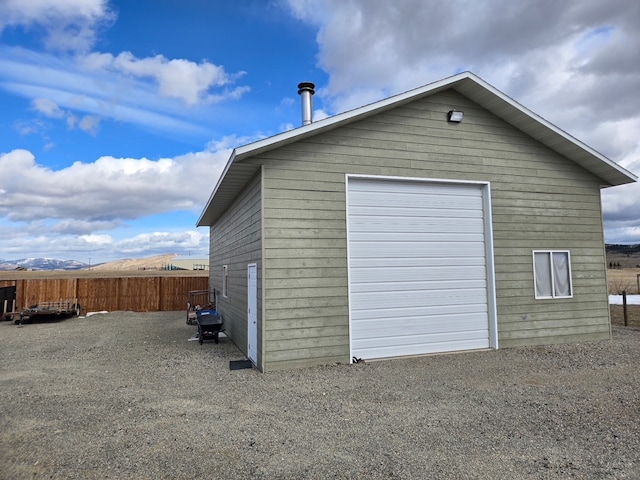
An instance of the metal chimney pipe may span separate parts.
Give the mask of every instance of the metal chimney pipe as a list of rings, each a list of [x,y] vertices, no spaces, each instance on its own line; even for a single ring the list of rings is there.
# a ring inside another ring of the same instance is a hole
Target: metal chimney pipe
[[[301,95],[302,113],[302,125],[308,125],[312,123],[312,96],[315,92],[315,87],[314,83],[308,82],[303,82],[298,84],[298,94]]]

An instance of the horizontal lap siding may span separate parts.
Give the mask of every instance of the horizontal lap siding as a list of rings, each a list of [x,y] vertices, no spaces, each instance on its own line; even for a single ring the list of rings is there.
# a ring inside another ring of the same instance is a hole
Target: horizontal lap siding
[[[278,343],[267,347],[275,368],[333,361],[348,361],[348,317],[345,200],[345,174],[377,175],[491,182],[493,226],[500,345],[504,346],[609,337],[604,254],[598,179],[455,92],[450,90],[260,155],[257,160],[265,165],[264,196],[266,284],[267,337],[278,336]],[[574,299],[534,301],[532,258],[533,249],[571,249]],[[446,112],[454,108],[466,112],[462,123],[455,125],[446,122]],[[333,327],[333,343],[327,343],[328,326]],[[303,287],[300,294],[291,292],[297,281]]]
[[[347,278],[346,273],[346,238],[344,174],[327,169],[321,174],[307,162],[295,163],[292,170],[288,160],[283,168],[273,169],[274,163],[270,159],[265,166],[265,194],[264,204],[265,232],[265,354],[267,370],[336,362],[348,362],[349,355]],[[309,171],[301,169],[302,165],[310,167]]]
[[[262,363],[261,341],[262,311],[261,307],[262,297],[261,289],[262,281],[261,254],[262,250],[261,229],[261,186],[260,175],[256,175],[238,197],[231,208],[225,214],[210,230],[210,288],[215,289],[217,293],[218,309],[222,315],[225,325],[225,332],[243,353],[247,354],[247,265],[255,262],[258,266],[258,296],[257,300],[258,310],[258,366]],[[222,265],[228,265],[228,298],[222,297]]]

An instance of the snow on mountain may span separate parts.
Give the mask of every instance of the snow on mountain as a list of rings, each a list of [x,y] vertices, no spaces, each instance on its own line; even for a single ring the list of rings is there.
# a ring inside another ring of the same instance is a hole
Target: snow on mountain
[[[47,258],[23,258],[25,259],[11,260],[4,260],[0,259],[0,270],[14,270],[18,269],[37,270],[77,270],[88,267],[86,263],[74,260],[62,260]]]

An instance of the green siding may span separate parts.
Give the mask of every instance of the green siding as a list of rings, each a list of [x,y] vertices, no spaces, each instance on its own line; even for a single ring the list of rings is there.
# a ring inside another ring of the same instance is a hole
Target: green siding
[[[223,316],[225,324],[225,333],[246,356],[247,352],[247,264],[257,263],[258,283],[258,367],[263,368],[261,346],[262,309],[260,308],[262,300],[262,260],[262,223],[261,218],[262,210],[260,174],[258,174],[248,184],[238,197],[231,208],[210,229],[210,288],[215,288],[217,293],[218,309]],[[222,296],[222,265],[228,265],[228,298]]]
[[[345,188],[345,174],[379,175],[491,182],[499,341],[501,347],[609,338],[609,323],[599,185],[599,179],[453,91],[448,91],[254,157],[249,161],[264,165],[265,339],[265,368],[269,370],[315,364],[349,361]],[[533,249],[567,249],[571,251],[574,298],[566,300],[534,300],[532,254]],[[464,122],[455,125],[445,122],[446,112],[452,108],[465,111]]]

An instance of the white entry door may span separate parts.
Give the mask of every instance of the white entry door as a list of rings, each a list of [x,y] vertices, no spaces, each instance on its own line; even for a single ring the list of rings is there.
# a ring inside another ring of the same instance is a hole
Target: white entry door
[[[247,303],[248,347],[248,357],[253,363],[257,365],[257,264],[249,264],[247,273],[248,283],[248,299]]]

